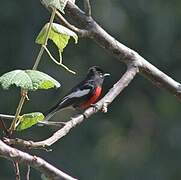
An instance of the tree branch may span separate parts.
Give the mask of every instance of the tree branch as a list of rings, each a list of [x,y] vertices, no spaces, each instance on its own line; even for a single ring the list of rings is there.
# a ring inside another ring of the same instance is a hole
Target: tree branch
[[[179,99],[181,99],[181,84],[177,82],[167,75],[151,64],[138,54],[138,53],[119,42],[105,31],[103,28],[101,28],[93,18],[89,17],[81,10],[74,4],[73,4],[69,1],[68,1],[65,12],[68,13],[71,18],[76,22],[78,22],[82,24],[83,28],[90,32],[89,33],[88,37],[94,40],[98,45],[102,47],[110,53],[119,60],[127,64],[131,62],[132,63],[137,67],[139,68],[140,73],[148,79],[152,81],[156,86],[161,87],[165,89],[174,95]]]
[[[109,91],[100,101],[95,104],[95,107],[91,107],[87,109],[84,113],[75,117],[71,118],[71,120],[66,123],[65,126],[56,132],[49,138],[45,140],[37,142],[30,141],[26,141],[21,139],[11,139],[5,138],[4,141],[9,144],[12,145],[19,145],[23,146],[27,148],[45,148],[49,146],[50,146],[63,137],[68,134],[70,130],[87,119],[89,117],[94,114],[100,110],[104,109],[105,112],[107,110],[107,106],[120,94],[123,89],[127,87],[129,83],[130,83],[137,73],[138,71],[137,67],[130,65],[127,70],[125,74],[122,77]]]
[[[19,166],[18,162],[14,161],[13,160],[14,169],[16,177],[16,180],[20,180],[20,173]]]
[[[11,120],[15,118],[15,116],[13,115],[0,114],[0,129],[1,127],[7,136],[8,134],[7,129],[5,124],[4,121],[5,120]],[[37,124],[41,126],[43,125],[50,126],[54,126],[61,127],[65,125],[66,124],[65,122],[61,122],[47,121],[38,121],[38,122]]]
[[[61,22],[62,23],[68,28],[75,32],[76,32],[76,34],[80,37],[88,37],[89,35],[89,31],[88,31],[84,29],[80,29],[69,23],[61,14],[61,13],[58,12],[60,11],[56,11],[56,15],[57,17]]]
[[[5,141],[10,144],[16,144],[23,145],[30,148],[37,148],[50,146],[58,140],[64,136],[74,127],[85,119],[103,108],[106,112],[107,105],[111,103],[114,99],[130,82],[133,79],[137,72],[139,72],[154,83],[156,86],[163,87],[176,96],[181,100],[181,84],[177,82],[162,72],[154,66],[148,62],[136,52],[122,44],[116,40],[103,29],[90,17],[89,17],[75,5],[68,1],[66,10],[74,20],[80,21],[87,31],[91,32],[89,36],[91,38],[101,46],[114,55],[118,59],[122,62],[126,63],[128,66],[128,70],[124,75],[114,86],[105,96],[105,97],[96,104],[96,109],[92,107],[88,109],[84,112],[84,115],[80,115],[71,119],[72,120],[68,121],[64,127],[56,132],[53,136],[43,141],[38,142],[26,141],[18,139],[6,139]]]
[[[26,176],[26,180],[30,180],[30,174],[31,168],[28,164],[27,166],[27,171]]]
[[[89,16],[90,18],[91,14],[91,8],[90,1],[88,0],[84,0],[84,9],[86,16]]]
[[[29,154],[16,149],[9,146],[0,140],[0,155],[5,158],[15,162],[22,163],[26,165],[30,165],[32,167],[36,169],[43,174],[48,178],[52,179],[53,180],[62,180],[60,179],[69,180],[76,180],[76,179],[66,174],[53,166],[44,160],[39,157],[33,156]]]

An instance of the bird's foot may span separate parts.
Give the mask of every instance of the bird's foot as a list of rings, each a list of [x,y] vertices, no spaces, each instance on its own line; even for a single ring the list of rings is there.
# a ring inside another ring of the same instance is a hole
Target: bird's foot
[[[107,113],[108,111],[108,104],[106,103],[104,103],[101,109],[101,110],[103,113]]]
[[[95,112],[99,111],[99,106],[96,104],[91,104],[90,107],[93,107]]]

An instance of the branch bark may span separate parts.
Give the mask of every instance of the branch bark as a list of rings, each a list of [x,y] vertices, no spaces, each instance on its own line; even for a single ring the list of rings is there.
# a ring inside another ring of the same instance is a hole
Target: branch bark
[[[27,171],[26,176],[26,180],[30,180],[30,174],[31,168],[28,164],[27,166]]]
[[[20,145],[31,148],[40,148],[50,146],[61,138],[65,136],[71,129],[83,121],[84,119],[89,117],[98,111],[102,109],[106,111],[107,107],[118,95],[131,81],[133,79],[137,72],[139,72],[158,86],[164,88],[176,96],[181,100],[181,84],[177,82],[154,66],[147,61],[136,52],[122,44],[110,35],[102,28],[96,23],[92,17],[88,16],[81,10],[75,5],[68,1],[66,8],[66,12],[76,21],[82,24],[87,31],[89,32],[88,37],[91,38],[102,47],[104,48],[122,62],[126,63],[128,66],[128,70],[124,75],[105,96],[105,97],[100,100],[96,105],[96,109],[92,107],[87,109],[84,113],[84,115],[80,115],[71,119],[72,120],[68,121],[64,127],[56,132],[49,138],[43,141],[36,142],[30,141],[26,141],[19,139],[5,139],[6,143]]]
[[[110,53],[115,57],[122,62],[127,63],[125,64],[131,63],[140,69],[139,70],[140,74],[144,76],[155,84],[156,86],[161,87],[165,89],[181,100],[181,84],[177,82],[170,77],[164,73],[147,61],[136,52],[133,50],[127,47],[118,41],[113,37],[106,32],[93,18],[88,16],[80,9],[74,4],[73,4],[69,1],[68,1],[65,12],[69,14],[69,15],[74,21],[75,22],[79,22],[89,33],[88,32],[88,37],[94,40],[97,44]]]
[[[33,156],[29,154],[16,149],[9,146],[2,141],[0,139],[0,156],[1,156],[5,158],[18,163],[22,163],[26,165],[30,165],[32,167],[36,169],[46,176],[47,177],[53,180],[62,180],[60,179],[67,180],[76,180],[76,179],[66,174],[53,166],[41,158],[39,157]]]
[[[84,121],[89,117],[97,112],[102,109],[107,110],[107,107],[132,80],[138,72],[154,83],[156,86],[161,87],[165,89],[174,95],[179,99],[181,99],[181,84],[177,82],[154,66],[136,52],[118,41],[104,30],[90,15],[90,7],[85,13],[74,4],[69,1],[68,2],[65,10],[74,21],[75,23],[78,22],[83,27],[80,29],[70,24],[62,18],[62,16],[56,13],[58,18],[63,21],[66,26],[75,31],[82,37],[88,37],[95,41],[98,45],[105,49],[115,57],[122,62],[128,65],[128,68],[126,72],[123,76],[105,96],[96,104],[96,108],[92,107],[88,108],[83,114],[73,118],[69,121],[68,121],[64,127],[56,132],[49,138],[43,141],[36,142],[20,140],[12,139],[5,139],[6,143],[13,144],[17,144],[25,146],[31,148],[40,148],[50,146],[57,141],[69,133],[69,131],[77,125]],[[10,147],[4,143],[0,139],[0,152],[5,158],[19,162],[27,164],[37,169],[41,172],[48,176],[54,177],[54,179],[62,178],[63,179],[74,179],[54,167],[46,162],[42,159],[28,154]]]
[[[18,180],[22,179],[20,177],[20,173],[19,166],[18,162],[15,162],[14,160],[13,165],[14,165],[14,169],[16,177],[15,179]]]
[[[90,1],[88,0],[84,0],[84,9],[86,16],[91,16],[91,8]]]
[[[28,148],[45,148],[50,146],[69,133],[70,130],[87,119],[89,117],[101,110],[103,109],[106,113],[107,109],[107,107],[128,85],[133,79],[137,73],[138,72],[138,68],[132,65],[130,65],[127,70],[125,74],[122,77],[109,91],[100,101],[95,104],[95,107],[91,107],[87,109],[84,113],[72,118],[71,119],[71,120],[67,122],[65,126],[53,134],[52,136],[45,140],[37,142],[30,141],[26,141],[21,139],[13,139],[5,138],[4,141],[9,144],[12,145],[19,145]]]

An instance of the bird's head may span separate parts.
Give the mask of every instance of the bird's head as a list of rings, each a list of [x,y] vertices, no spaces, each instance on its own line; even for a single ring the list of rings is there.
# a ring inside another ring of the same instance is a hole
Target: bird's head
[[[105,78],[106,77],[111,75],[109,73],[105,73],[102,69],[96,66],[92,66],[94,67],[89,68],[87,76],[88,80],[89,79],[97,80],[99,84],[100,82],[102,84]]]

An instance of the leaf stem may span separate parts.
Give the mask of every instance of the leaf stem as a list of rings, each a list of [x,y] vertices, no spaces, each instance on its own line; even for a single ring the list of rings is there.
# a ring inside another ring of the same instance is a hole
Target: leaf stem
[[[56,12],[56,8],[54,7],[52,7],[52,13],[50,18],[49,25],[48,27],[46,36],[44,44],[42,45],[37,57],[35,61],[34,65],[32,69],[35,70],[36,70],[39,64],[43,54],[44,50],[44,46],[46,46],[48,41],[49,34],[51,29],[52,24],[54,20]],[[20,114],[26,98],[27,96],[28,91],[26,90],[22,90],[21,96],[18,106],[16,110],[15,117],[12,122],[9,129],[8,130],[10,136],[15,129],[16,129],[16,125],[18,120],[18,118]]]
[[[61,66],[69,72],[73,74],[75,74],[77,73],[73,71],[66,66],[60,62],[59,62],[52,56],[50,52],[46,46],[43,46],[45,50],[49,56],[53,61],[54,62],[58,65],[60,65]]]

